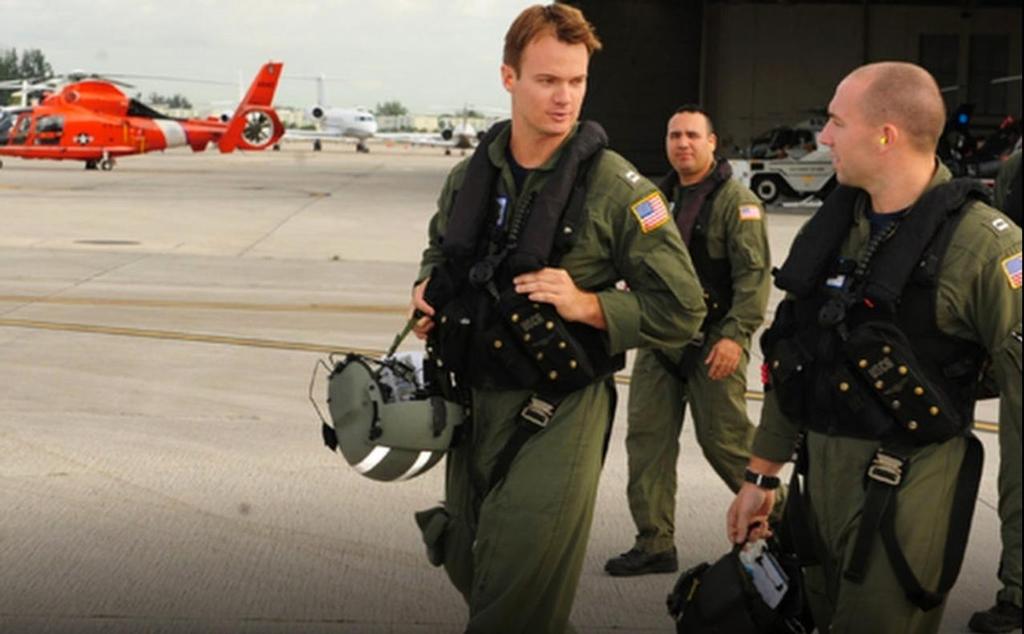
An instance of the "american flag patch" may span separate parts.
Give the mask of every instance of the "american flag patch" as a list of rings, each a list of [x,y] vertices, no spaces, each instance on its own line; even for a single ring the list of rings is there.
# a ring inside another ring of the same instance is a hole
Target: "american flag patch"
[[[762,213],[761,209],[758,205],[750,204],[739,206],[739,218],[741,221],[758,220],[762,220]]]
[[[667,222],[670,218],[668,211],[660,193],[656,191],[633,203],[630,207],[631,211],[637,218],[640,224],[642,232],[646,234],[658,228]]]
[[[1022,285],[1022,255],[1019,251],[1017,254],[1009,257],[1002,261],[1002,269],[1007,278],[1012,289],[1020,289]]]

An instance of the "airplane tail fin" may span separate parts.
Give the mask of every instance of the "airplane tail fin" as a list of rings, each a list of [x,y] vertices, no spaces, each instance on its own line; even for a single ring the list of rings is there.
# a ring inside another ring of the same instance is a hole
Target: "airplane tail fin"
[[[279,62],[268,62],[260,70],[244,98],[236,109],[218,143],[221,153],[229,153],[236,149],[245,150],[262,150],[277,142],[284,135],[284,128],[271,104],[279,81],[283,64]]]

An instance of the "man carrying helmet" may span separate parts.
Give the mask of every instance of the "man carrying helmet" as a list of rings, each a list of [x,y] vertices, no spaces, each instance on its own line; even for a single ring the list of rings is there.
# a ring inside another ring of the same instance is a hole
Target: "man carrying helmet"
[[[620,156],[605,148],[607,140],[599,125],[576,121],[586,89],[588,57],[601,46],[591,27],[577,8],[556,4],[525,9],[506,33],[501,79],[511,98],[511,122],[494,125],[473,155],[450,172],[428,231],[430,236],[411,304],[424,315],[414,327],[438,362],[448,395],[459,394],[471,402],[471,422],[448,456],[445,505],[417,514],[433,563],[443,566],[469,605],[468,632],[563,632],[571,629],[568,622],[592,520],[598,479],[615,399],[611,375],[622,367],[624,351],[638,346],[680,347],[695,334],[705,315],[703,296],[690,260],[659,191]],[[623,279],[629,290],[615,287]]]

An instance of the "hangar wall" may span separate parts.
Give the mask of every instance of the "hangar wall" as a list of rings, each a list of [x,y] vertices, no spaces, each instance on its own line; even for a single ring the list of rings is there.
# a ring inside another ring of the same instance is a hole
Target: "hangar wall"
[[[745,143],[751,136],[781,124],[793,124],[826,107],[839,80],[853,68],[866,62],[893,59],[919,62],[939,76],[935,63],[949,67],[939,84],[951,89],[945,93],[948,108],[978,96],[977,76],[989,40],[1003,36],[1006,57],[1001,61],[1008,76],[1021,74],[1021,8],[977,8],[967,12],[958,7],[893,6],[833,4],[752,4],[708,3],[705,14],[706,58],[702,80],[705,104],[715,115],[724,148]],[[988,101],[1006,105],[975,115],[981,125],[995,126],[1007,114],[1021,117],[1021,82],[1004,83]],[[922,60],[923,36],[936,36],[945,49]]]
[[[779,125],[795,123],[825,110],[837,82],[851,69],[868,61],[898,59],[921,63],[939,77],[940,85],[953,88],[945,93],[950,109],[988,89],[989,112],[976,114],[975,121],[983,126],[995,127],[1006,114],[1021,117],[1021,82],[979,86],[979,72],[997,67],[1007,75],[1020,75],[1022,7],[974,7],[931,5],[919,0],[913,6],[881,0],[818,2],[799,1],[743,2],[732,0],[568,0],[583,11],[596,28],[606,48],[591,61],[589,89],[582,116],[599,120],[608,130],[612,145],[646,174],[659,174],[669,168],[663,154],[664,122],[680,103],[701,102],[715,117],[722,151],[746,144],[752,136]]]
[[[581,116],[599,121],[608,132],[612,148],[624,155],[644,174],[660,173],[669,169],[664,157],[665,121],[678,105],[700,100],[700,59],[703,3],[699,0],[578,0],[568,3],[580,8],[595,28],[605,48],[593,56],[589,71],[588,92]]]

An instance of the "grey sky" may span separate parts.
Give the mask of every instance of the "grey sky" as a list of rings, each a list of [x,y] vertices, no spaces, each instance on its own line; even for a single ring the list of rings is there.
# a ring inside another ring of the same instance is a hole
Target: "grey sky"
[[[326,85],[328,105],[371,107],[384,100],[398,99],[416,112],[470,106],[507,108],[507,96],[499,84],[499,70],[503,34],[518,11],[534,3],[527,0],[69,0],[0,0],[0,48],[40,48],[57,71],[83,70],[196,77],[236,82],[240,70],[247,86],[260,64],[271,58],[285,62],[284,76],[326,74],[330,80]],[[177,83],[136,82],[138,92],[183,93],[196,103],[237,98],[237,88]],[[315,83],[303,81],[281,81],[276,104],[305,106],[315,101]]]

